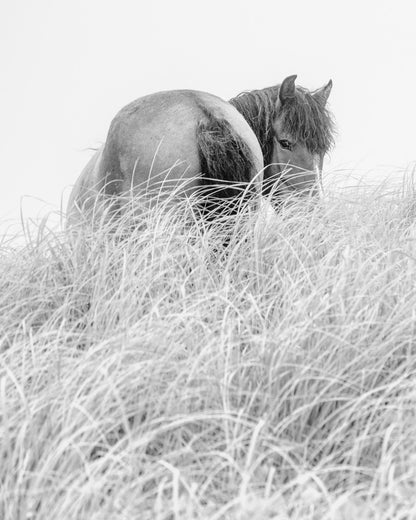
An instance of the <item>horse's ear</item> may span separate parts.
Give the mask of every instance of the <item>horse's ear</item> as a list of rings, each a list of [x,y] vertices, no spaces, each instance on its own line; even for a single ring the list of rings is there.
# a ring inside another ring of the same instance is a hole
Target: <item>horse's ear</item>
[[[297,75],[292,75],[286,78],[285,78],[280,87],[279,92],[279,99],[282,104],[294,98],[295,96],[295,81],[297,77]]]
[[[333,86],[332,80],[328,80],[330,81],[324,86],[317,90],[313,92],[313,97],[323,106],[325,106],[332,89],[332,84]]]

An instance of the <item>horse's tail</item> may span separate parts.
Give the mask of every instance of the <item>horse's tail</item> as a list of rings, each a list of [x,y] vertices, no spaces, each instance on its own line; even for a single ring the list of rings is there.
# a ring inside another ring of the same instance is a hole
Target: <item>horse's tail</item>
[[[233,129],[227,120],[218,118],[203,106],[202,108],[205,118],[199,122],[196,133],[202,179],[202,185],[208,198],[217,200],[217,206],[224,199],[230,202],[230,207],[236,208],[236,202],[240,202],[254,192],[254,186],[249,184],[255,171],[255,166],[251,151],[248,145]],[[214,208],[216,204],[212,203],[209,207]]]

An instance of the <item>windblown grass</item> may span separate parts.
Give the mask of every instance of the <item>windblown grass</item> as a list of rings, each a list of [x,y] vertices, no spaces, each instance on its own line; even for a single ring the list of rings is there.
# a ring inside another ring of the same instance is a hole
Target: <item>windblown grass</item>
[[[44,229],[24,246],[2,245],[0,268],[0,415],[0,518],[5,519],[236,519],[297,518],[301,519],[416,518],[416,234],[414,192],[359,194],[327,197],[320,202],[290,201],[277,216],[265,209],[218,221],[207,229],[192,217],[190,201],[177,208],[158,206],[140,215],[83,229],[77,236],[57,235]]]

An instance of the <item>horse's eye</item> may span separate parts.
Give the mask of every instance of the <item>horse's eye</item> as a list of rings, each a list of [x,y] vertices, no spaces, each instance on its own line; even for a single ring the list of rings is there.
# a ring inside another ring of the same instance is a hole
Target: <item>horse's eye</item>
[[[292,144],[289,140],[283,139],[278,141],[280,142],[279,143],[283,149],[292,150]]]

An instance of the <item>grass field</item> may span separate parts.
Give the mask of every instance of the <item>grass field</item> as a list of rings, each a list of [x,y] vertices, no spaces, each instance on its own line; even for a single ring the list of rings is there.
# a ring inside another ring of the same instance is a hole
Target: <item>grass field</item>
[[[319,202],[291,201],[275,216],[269,208],[229,218],[206,229],[192,218],[190,203],[175,209],[160,206],[143,214],[137,227],[127,218],[109,231],[107,223],[73,238],[42,228],[23,244],[3,241],[1,250],[0,299],[0,518],[5,520],[54,519],[157,519],[416,519],[416,193],[410,186],[394,193],[383,189],[369,193],[358,190],[329,195]],[[222,246],[225,235],[231,237],[225,252]]]

